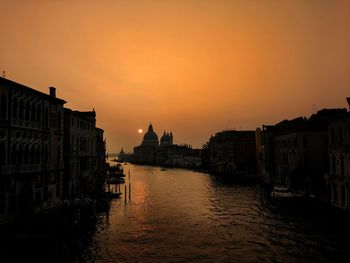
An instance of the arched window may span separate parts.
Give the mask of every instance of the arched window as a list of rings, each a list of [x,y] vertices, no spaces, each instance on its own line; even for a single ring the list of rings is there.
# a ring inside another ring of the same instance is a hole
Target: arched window
[[[31,164],[35,164],[36,162],[36,155],[35,148],[33,145],[30,150],[30,162]]]
[[[23,164],[23,147],[21,144],[18,148],[17,154],[17,158],[16,162],[17,160],[16,164],[19,165]]]
[[[16,165],[17,163],[17,149],[15,145],[12,145],[11,150],[11,163],[12,165]]]
[[[57,121],[58,123],[57,126],[59,130],[62,126],[61,125],[61,111],[58,111],[58,116]]]
[[[35,105],[33,104],[31,104],[31,121],[35,121],[36,119],[36,112]]]
[[[57,166],[59,166],[61,158],[61,155],[60,146],[57,146]]]
[[[342,126],[339,126],[339,143],[342,144],[343,144],[343,137]]]
[[[48,109],[49,108],[45,107],[44,112],[44,126],[47,127],[48,127],[48,121],[49,115],[48,117],[49,114]]]
[[[341,175],[344,175],[345,168],[344,164],[345,166],[344,161],[344,155],[341,155],[340,161]]]
[[[0,116],[2,119],[6,119],[7,115],[7,98],[5,94],[2,94],[0,100]]]
[[[29,147],[27,144],[24,148],[23,157],[23,162],[24,164],[28,164],[30,159],[29,157],[30,153]]]
[[[28,101],[25,105],[25,120],[29,121],[30,119],[30,106]]]
[[[336,173],[336,159],[334,155],[332,157],[332,174],[335,175]]]
[[[48,146],[46,144],[44,147],[44,154],[43,152],[44,156],[43,155],[44,158],[44,164],[46,164],[49,160]]]
[[[0,163],[1,165],[5,165],[6,163],[7,152],[6,149],[5,142],[1,142],[0,145],[0,153],[1,151],[0,159]]]
[[[41,108],[40,104],[37,108],[37,120],[40,124],[41,120]]]
[[[41,162],[41,149],[38,145],[36,152],[36,163],[40,164]]]
[[[19,119],[23,119],[24,117],[24,105],[22,101],[19,101],[19,107],[18,105],[19,110],[19,114],[18,115]]]
[[[18,114],[17,116],[18,106],[17,99],[15,98],[13,98],[12,111],[12,116],[14,119],[18,119],[17,118]]]

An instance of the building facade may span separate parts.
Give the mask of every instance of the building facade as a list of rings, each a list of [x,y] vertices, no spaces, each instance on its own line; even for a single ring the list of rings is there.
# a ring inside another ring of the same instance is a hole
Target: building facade
[[[62,200],[63,154],[63,107],[65,101],[56,97],[56,88],[50,87],[49,95],[4,78],[0,78],[0,201],[0,220],[7,220],[19,216],[25,216],[59,206]]]
[[[147,133],[144,135],[142,143],[138,146],[134,147],[133,162],[139,164],[155,165],[170,166],[190,168],[193,168],[201,166],[201,150],[197,149],[193,149],[188,145],[177,145],[173,143],[173,136],[172,132],[164,132],[159,144],[158,135],[154,132],[152,124],[150,124]]]
[[[326,177],[329,171],[328,140],[328,123],[339,115],[345,113],[346,109],[325,109],[313,114],[310,118],[300,117],[290,120],[285,120],[273,126],[263,126],[261,142],[262,143],[261,172],[265,182],[271,186],[282,186],[286,187],[292,191],[302,193],[323,199],[326,199],[327,195]]]
[[[101,187],[101,182],[106,168],[105,163],[105,143],[103,139],[103,130],[96,127],[96,114],[94,110],[85,112],[78,111],[74,111],[70,109],[64,109],[64,119],[65,147],[64,158],[65,162],[64,185],[64,198],[71,200],[75,198],[91,197]]]
[[[209,141],[203,146],[203,162],[208,170],[214,173],[230,176],[256,175],[256,168],[257,164],[255,135],[255,131],[243,131],[230,130],[217,133],[209,139]]]
[[[330,168],[329,172],[329,176],[327,176],[327,181],[328,199],[331,204],[346,210],[350,210],[350,112],[348,111],[331,122],[328,129],[329,135],[329,164]],[[348,103],[350,109],[350,98],[347,98]]]

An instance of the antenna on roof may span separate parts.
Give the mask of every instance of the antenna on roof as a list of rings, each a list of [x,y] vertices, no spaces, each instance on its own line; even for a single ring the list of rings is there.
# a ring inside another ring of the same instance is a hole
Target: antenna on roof
[[[3,69],[2,74],[3,78],[7,77],[6,76],[6,71],[4,70]]]

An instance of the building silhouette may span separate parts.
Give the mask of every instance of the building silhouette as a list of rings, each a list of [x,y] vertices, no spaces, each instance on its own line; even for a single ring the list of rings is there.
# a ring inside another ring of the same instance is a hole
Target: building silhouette
[[[328,176],[326,176],[327,181],[328,199],[332,204],[343,209],[350,210],[350,111],[347,111],[336,118],[329,123],[328,131],[329,133],[329,161],[330,167]],[[350,110],[350,96],[347,100]]]
[[[197,167],[201,166],[201,150],[197,149],[193,149],[188,145],[179,145],[173,144],[173,136],[172,132],[164,132],[159,144],[158,135],[154,132],[152,124],[150,124],[148,130],[144,135],[143,140],[139,146],[134,147],[133,162],[138,164],[157,165],[169,166],[184,167]]]
[[[71,199],[79,195],[81,197],[93,195],[101,185],[101,180],[105,167],[105,143],[103,139],[103,130],[95,127],[95,112],[80,112],[64,109],[65,101],[56,97],[56,90],[53,86],[49,88],[49,95],[5,78],[0,78],[0,223],[11,221],[19,217],[25,217],[49,210],[61,208],[65,199]]]
[[[103,174],[105,171],[105,143],[103,139],[103,130],[96,127],[96,111],[87,111],[83,112],[79,111],[75,111],[65,108],[64,111],[64,117],[65,121],[64,130],[65,147],[64,156],[65,163],[64,184],[64,193],[63,197],[71,201],[75,198],[89,197],[100,190],[104,182],[103,178]]]
[[[330,165],[329,158],[329,124],[340,116],[344,116],[346,109],[323,109],[309,117],[311,118],[299,117],[292,120],[285,120],[280,122],[275,125],[264,125],[261,134],[261,157],[259,159],[262,175],[265,183],[271,187],[276,186],[284,186],[292,191],[326,200],[329,196],[328,184],[333,184],[328,182]]]
[[[63,107],[65,101],[56,97],[56,91],[54,87],[49,87],[49,95],[4,78],[0,78],[0,148],[0,221],[10,220],[18,216],[23,216],[60,206],[62,198],[63,158]]]
[[[209,140],[203,147],[202,159],[204,167],[213,173],[233,177],[252,175],[256,175],[256,156],[255,131],[244,131],[228,130],[217,133],[209,139]]]

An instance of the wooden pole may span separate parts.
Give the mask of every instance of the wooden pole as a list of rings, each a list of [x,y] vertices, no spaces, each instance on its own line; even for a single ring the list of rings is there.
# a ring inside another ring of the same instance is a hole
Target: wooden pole
[[[125,194],[124,192],[125,198],[125,204],[127,200],[127,199],[126,195],[127,197],[127,186],[125,184]]]
[[[129,181],[129,202],[131,198],[131,183]]]

